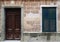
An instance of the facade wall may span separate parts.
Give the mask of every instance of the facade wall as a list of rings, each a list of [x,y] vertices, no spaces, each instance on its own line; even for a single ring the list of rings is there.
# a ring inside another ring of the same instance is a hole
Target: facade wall
[[[60,0],[57,2],[58,8],[58,30],[60,33],[60,25],[59,27],[60,23],[60,4],[59,6]]]
[[[53,3],[55,6],[56,4],[56,0],[52,1],[48,0],[49,1],[42,0],[40,1],[15,1],[15,4],[12,5],[23,5],[24,9],[24,13],[23,11],[24,15],[24,32],[40,32],[41,28],[40,22],[41,20],[39,19],[41,19],[40,6],[43,5],[51,5]],[[2,0],[1,5],[11,5],[11,2],[9,1],[5,1],[3,2]],[[30,17],[30,15],[31,15],[31,16]]]
[[[60,4],[59,6],[60,1],[54,0],[42,0],[38,1],[15,1],[15,3],[11,4],[11,2],[9,1],[3,1],[5,2],[1,1],[1,2],[0,6],[1,4],[0,9],[0,34],[2,30],[2,24],[1,19],[2,21],[1,14],[2,11],[1,10],[2,5],[8,5],[9,6],[10,5],[15,6],[13,5],[18,6],[24,5],[23,6],[23,12],[24,18],[23,16],[24,23],[23,21],[24,25],[23,32],[40,32],[41,28],[40,22],[41,24],[40,20],[41,21],[40,19],[43,19],[41,17],[40,6],[43,5],[58,5],[57,9],[58,7],[58,18],[57,16],[58,20],[58,32],[60,32],[60,14],[59,9],[60,11]],[[24,35],[23,38],[24,38],[23,41],[28,42],[30,38],[31,42],[32,42],[33,39],[33,42],[35,42],[35,40],[38,40],[36,39],[33,38],[33,36],[31,40],[31,37],[32,33],[30,34],[25,34],[27,33],[23,34]],[[35,35],[38,36],[36,38],[38,38],[39,41],[37,42],[41,41],[41,37],[42,39],[42,41],[47,40],[47,37],[49,36],[45,36],[43,33],[43,37],[42,34],[37,33],[39,34]],[[52,33],[50,39],[54,41],[55,40],[56,40],[59,41],[60,39],[58,40],[59,36],[60,38],[59,34],[55,34],[53,35]],[[39,36],[40,34],[41,36]],[[53,39],[54,38],[56,39]]]

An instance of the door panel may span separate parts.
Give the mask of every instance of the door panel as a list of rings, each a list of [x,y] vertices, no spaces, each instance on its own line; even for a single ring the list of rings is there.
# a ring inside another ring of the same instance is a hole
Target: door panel
[[[43,7],[42,10],[42,32],[56,32],[56,7]]]
[[[45,19],[43,22],[43,32],[47,32],[45,31],[49,32],[50,31],[49,28],[49,20]]]
[[[52,19],[50,21],[50,32],[56,32],[56,20]]]
[[[5,12],[6,16],[4,17],[6,17],[5,21],[6,19],[5,24],[5,30],[6,28],[5,39],[8,40],[20,40],[21,38],[21,9],[19,8],[5,8]]]
[[[43,9],[42,7],[42,31],[45,32],[49,32],[50,31],[49,28],[50,27],[49,24],[49,13],[47,8],[46,10],[45,6]]]

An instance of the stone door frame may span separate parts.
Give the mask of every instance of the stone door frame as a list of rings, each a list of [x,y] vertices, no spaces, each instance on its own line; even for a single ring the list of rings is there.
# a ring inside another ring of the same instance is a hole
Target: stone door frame
[[[5,41],[5,15],[4,8],[21,8],[21,40],[19,41],[23,41],[22,37],[23,39],[23,21],[24,23],[23,19],[24,17],[23,12],[24,14],[23,7],[24,9],[23,5],[2,5],[1,10],[1,29],[2,27],[1,36],[1,41]]]

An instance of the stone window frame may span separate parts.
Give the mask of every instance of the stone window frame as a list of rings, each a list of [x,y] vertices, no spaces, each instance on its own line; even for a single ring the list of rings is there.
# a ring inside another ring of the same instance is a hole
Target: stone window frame
[[[55,33],[60,33],[60,32],[58,32],[58,5],[41,5],[40,8],[40,16],[41,14],[40,21],[41,19],[40,24],[41,27],[40,30],[41,28],[40,33],[43,33],[42,30],[42,7],[56,7],[56,25],[57,23],[56,28],[56,32]],[[52,33],[54,32],[43,32],[45,33]]]
[[[2,27],[1,36],[1,41],[5,41],[5,17],[4,8],[21,8],[21,40],[17,40],[19,41],[23,41],[23,34],[24,22],[24,8],[23,4],[19,5],[2,5],[1,8],[1,29]],[[15,40],[14,39],[14,41],[15,41]]]

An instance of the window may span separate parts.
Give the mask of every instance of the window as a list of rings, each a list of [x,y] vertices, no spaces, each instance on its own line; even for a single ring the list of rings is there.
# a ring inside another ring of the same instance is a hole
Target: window
[[[42,7],[42,32],[56,32],[56,24],[57,26],[56,21],[56,7]]]

